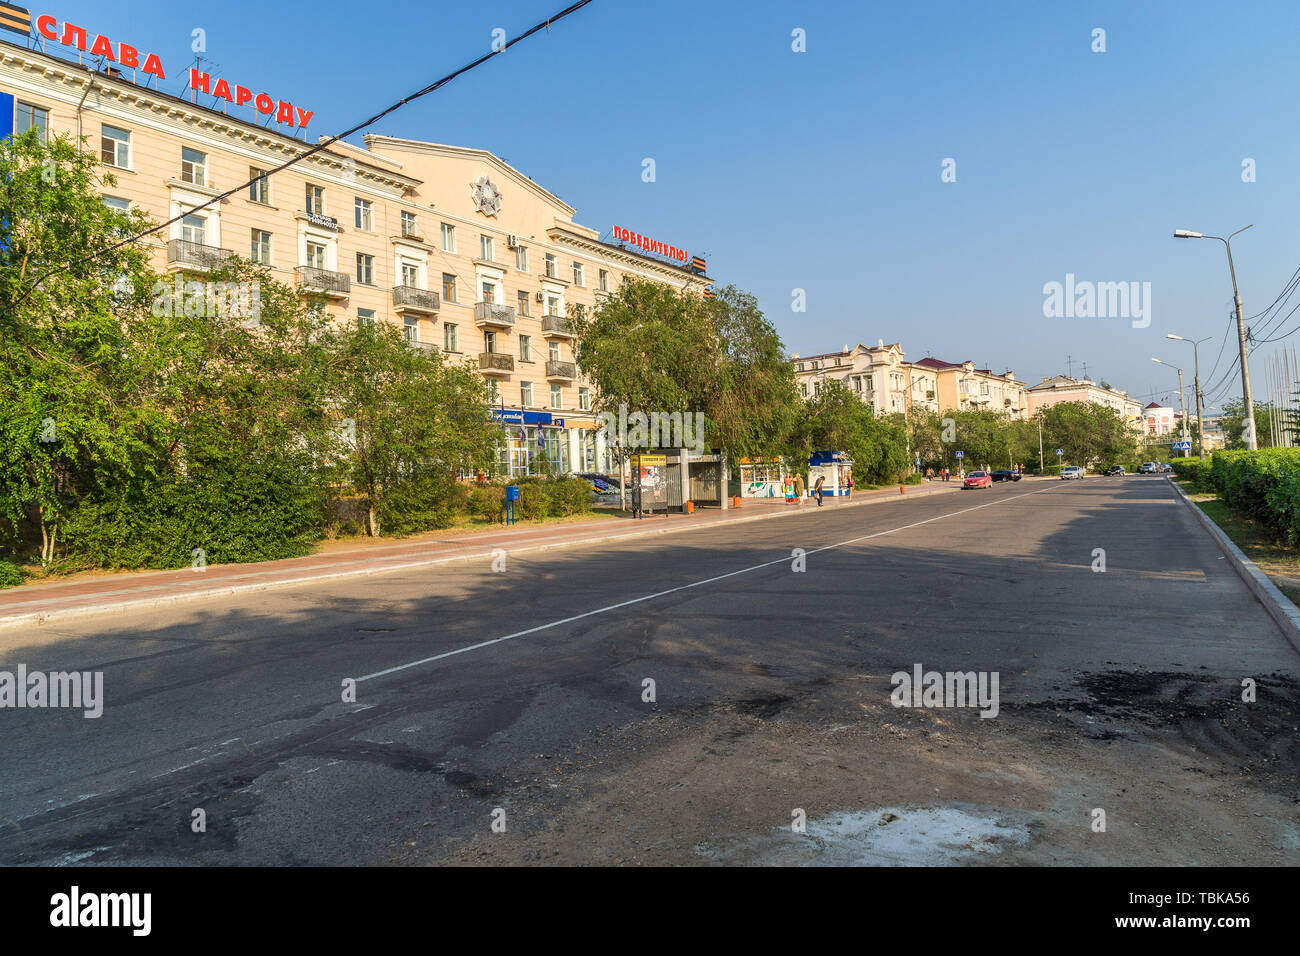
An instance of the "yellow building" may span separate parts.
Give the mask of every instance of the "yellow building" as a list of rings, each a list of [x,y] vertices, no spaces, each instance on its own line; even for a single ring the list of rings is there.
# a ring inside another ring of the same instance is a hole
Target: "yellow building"
[[[573,221],[576,210],[488,151],[373,135],[364,137],[365,147],[338,142],[273,175],[264,174],[318,144],[299,137],[313,114],[262,94],[241,105],[251,91],[190,69],[194,102],[150,88],[151,76],[137,71],[83,66],[75,35],[65,44],[66,27],[44,16],[40,40],[63,56],[0,40],[0,137],[36,126],[47,136],[80,138],[117,182],[103,191],[106,204],[143,210],[157,222],[178,220],[147,239],[159,272],[201,274],[235,253],[265,265],[275,278],[318,296],[335,320],[400,324],[413,347],[441,350],[448,359],[469,363],[486,378],[508,438],[502,449],[501,470],[524,474],[541,451],[563,471],[609,470],[607,452],[592,412],[593,392],[575,368],[569,310],[578,304],[590,308],[627,278],[640,278],[702,293],[709,281],[700,263],[680,265],[684,252],[620,229],[621,241],[602,241],[600,232]],[[114,50],[116,63],[127,64],[126,44],[85,36],[84,47]],[[231,104],[203,90],[231,92]],[[237,186],[238,193],[204,206]]]

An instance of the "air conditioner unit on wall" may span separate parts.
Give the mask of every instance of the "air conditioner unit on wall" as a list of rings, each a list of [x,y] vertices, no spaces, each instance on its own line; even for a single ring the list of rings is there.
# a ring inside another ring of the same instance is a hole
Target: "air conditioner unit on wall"
[[[515,235],[508,235],[507,240],[507,245],[509,249],[517,249],[519,246],[519,238]]]

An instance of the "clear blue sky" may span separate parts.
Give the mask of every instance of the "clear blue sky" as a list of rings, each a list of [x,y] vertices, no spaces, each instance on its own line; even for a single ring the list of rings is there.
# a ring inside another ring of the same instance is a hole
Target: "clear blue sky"
[[[597,0],[582,12],[376,126],[376,132],[490,149],[579,209],[578,221],[602,230],[616,221],[708,257],[711,276],[754,292],[791,350],[809,354],[863,341],[900,341],[912,360],[928,355],[1014,371],[1030,384],[1073,365],[1144,398],[1176,398],[1176,375],[1150,361],[1152,354],[1187,366],[1190,398],[1191,348],[1163,338],[1166,331],[1215,339],[1202,348],[1203,365],[1213,365],[1227,322],[1231,291],[1222,243],[1174,241],[1176,226],[1222,235],[1254,222],[1234,246],[1247,315],[1267,307],[1300,263],[1298,141],[1300,7],[1293,2],[915,3]],[[196,9],[152,0],[114,7],[83,0],[54,0],[31,7],[161,55],[172,93],[183,88],[192,28],[202,27],[221,75],[316,111],[314,134],[342,129],[484,51],[496,26],[513,34],[566,5],[566,0],[477,0],[463,3],[228,0]],[[1087,280],[1151,282],[1153,321],[1143,330],[1122,319],[1046,319],[1042,286],[1068,274]],[[641,182],[642,158],[656,159],[657,183]],[[942,184],[940,163],[955,158],[957,182]],[[807,31],[807,53],[790,50],[794,28]],[[1095,27],[1105,28],[1107,53],[1090,51]],[[806,289],[807,312],[791,311],[794,288]],[[1257,182],[1242,183],[1241,163],[1256,160]]]

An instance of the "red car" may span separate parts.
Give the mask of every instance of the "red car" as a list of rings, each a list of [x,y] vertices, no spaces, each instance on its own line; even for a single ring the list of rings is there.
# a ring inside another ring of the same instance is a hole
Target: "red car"
[[[963,482],[962,486],[963,490],[975,488],[991,488],[993,483],[992,477],[989,473],[982,471],[975,471],[968,474]]]

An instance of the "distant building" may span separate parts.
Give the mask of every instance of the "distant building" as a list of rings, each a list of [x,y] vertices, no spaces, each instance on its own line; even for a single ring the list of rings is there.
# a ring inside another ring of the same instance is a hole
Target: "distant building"
[[[1173,408],[1161,405],[1155,402],[1150,402],[1143,410],[1143,417],[1145,425],[1144,433],[1149,437],[1156,437],[1174,434],[1181,430],[1180,416]]]
[[[940,411],[992,410],[1016,419],[1026,419],[1029,414],[1029,406],[1024,383],[1017,380],[1013,372],[994,373],[989,369],[979,369],[969,360],[962,363],[952,363],[932,358],[926,358],[912,364],[918,373],[932,375],[937,383],[936,391]]]
[[[1098,384],[1087,378],[1079,379],[1063,375],[1044,377],[1041,382],[1026,389],[1031,415],[1044,408],[1063,402],[1087,402],[1112,408],[1135,430],[1145,431],[1143,409],[1139,402],[1129,397],[1127,392],[1113,388],[1104,383]]]

